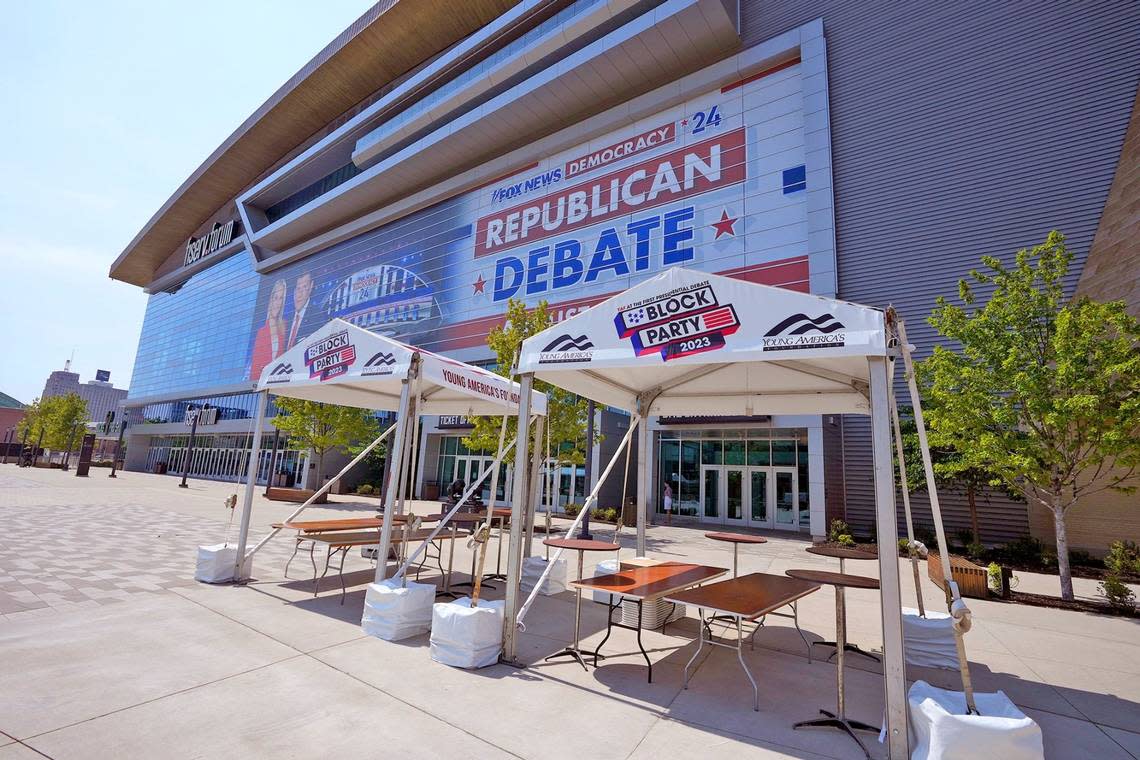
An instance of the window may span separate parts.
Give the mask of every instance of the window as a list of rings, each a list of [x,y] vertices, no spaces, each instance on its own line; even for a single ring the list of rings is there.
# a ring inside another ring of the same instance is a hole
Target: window
[[[800,165],[782,171],[783,189],[783,194],[787,195],[798,191],[802,191],[806,189],[806,165]]]

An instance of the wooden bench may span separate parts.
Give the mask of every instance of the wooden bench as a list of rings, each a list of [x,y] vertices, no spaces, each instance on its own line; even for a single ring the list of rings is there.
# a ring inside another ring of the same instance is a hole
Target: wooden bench
[[[987,569],[972,562],[967,558],[951,554],[949,558],[951,570],[952,579],[958,586],[961,596],[984,599],[988,597],[988,586]],[[934,551],[930,551],[928,555],[928,578],[945,591],[946,587],[940,555]]]
[[[314,490],[306,489],[275,487],[268,487],[265,493],[265,497],[271,500],[298,503],[302,503],[306,501],[314,494]],[[322,504],[327,503],[327,492],[316,499],[313,503]]]
[[[380,541],[379,530],[358,532],[335,532],[306,534],[303,539],[312,542],[314,549],[317,544],[326,545],[326,560],[324,570],[318,578],[316,571],[316,565],[314,561],[314,596],[318,594],[319,582],[329,571],[332,557],[336,554],[340,554],[338,569],[342,590],[340,604],[344,603],[346,592],[343,569],[344,560],[349,550],[355,547],[378,546]],[[390,540],[393,549],[403,544],[406,537],[410,544],[423,541],[431,536],[431,529],[421,528],[408,535],[402,530],[393,530]],[[451,538],[451,536],[442,532],[434,538],[439,541]]]

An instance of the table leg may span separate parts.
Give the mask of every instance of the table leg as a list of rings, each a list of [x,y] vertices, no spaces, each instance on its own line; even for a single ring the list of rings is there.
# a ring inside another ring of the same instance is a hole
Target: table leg
[[[637,629],[636,635],[638,647],[647,663],[648,669],[648,675],[647,682],[652,684],[653,665],[649,656],[642,643],[642,628],[643,600],[637,599],[638,614]]]
[[[589,670],[583,655],[593,655],[596,667],[597,658],[606,659],[596,651],[580,650],[580,626],[582,591],[580,587],[575,587],[576,596],[575,605],[575,619],[573,645],[543,659],[547,661],[561,657],[571,657],[579,662],[585,670]],[[577,578],[580,582],[583,577],[583,565],[584,551],[578,549],[578,567]],[[609,635],[609,626],[607,626],[607,636],[602,643],[604,644]]]
[[[759,695],[758,686],[743,658],[742,652],[743,636],[743,626],[742,619],[738,617],[736,620],[737,633],[738,633],[736,649],[739,662],[752,686],[754,693],[754,710],[759,712]]]
[[[451,529],[451,537],[449,549],[449,555],[448,568],[444,576],[444,589],[436,595],[450,596],[453,599],[459,596],[450,590],[453,569],[454,551],[454,546],[457,539],[457,525],[452,522]],[[441,573],[442,571],[442,561],[441,563]]]
[[[689,673],[689,669],[697,659],[702,651],[706,640],[705,634],[708,629],[704,619],[703,608],[698,608],[698,615],[700,622],[698,649],[685,665],[683,675],[683,689],[688,689]]]
[[[295,540],[295,546],[294,550],[285,567],[284,574],[285,577],[288,578],[288,573],[289,567],[293,559],[299,551],[300,546],[303,539],[298,536]]]
[[[502,571],[501,565],[502,557],[502,538],[505,527],[505,517],[499,517],[499,529],[497,539],[497,548],[496,573],[485,575],[484,579],[506,580],[506,576]]]
[[[845,691],[844,672],[846,644],[845,609],[844,587],[836,586],[837,666],[837,712],[833,713],[823,709],[818,710],[824,717],[795,723],[793,728],[798,729],[802,727],[830,727],[840,729],[849,735],[859,746],[869,760],[871,756],[863,742],[854,732],[859,730],[879,732],[880,728],[855,720],[847,719],[845,715]]]
[[[343,571],[344,562],[348,552],[348,547],[346,547],[341,550],[341,554],[338,572],[342,589],[340,604],[343,605],[346,597],[346,588]]]

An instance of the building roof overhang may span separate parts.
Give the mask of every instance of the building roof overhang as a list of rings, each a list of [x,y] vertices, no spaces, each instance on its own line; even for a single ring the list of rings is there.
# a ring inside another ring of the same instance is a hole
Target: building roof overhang
[[[230,135],[163,204],[110,267],[109,277],[140,286],[148,285],[163,262],[218,210],[312,136],[379,89],[486,24],[515,5],[518,0],[464,0],[463,4],[444,0],[380,0],[283,85]]]

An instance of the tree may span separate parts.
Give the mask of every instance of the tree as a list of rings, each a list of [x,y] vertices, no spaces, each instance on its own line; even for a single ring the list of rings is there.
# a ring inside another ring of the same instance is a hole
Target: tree
[[[547,394],[547,424],[556,462],[584,463],[587,402],[571,393],[536,379],[534,389]],[[495,354],[497,363],[493,371],[504,377],[509,377],[512,366],[525,339],[549,327],[553,323],[546,300],[540,302],[535,309],[529,311],[523,301],[511,298],[508,303],[505,322],[489,331],[487,343]],[[476,418],[473,432],[463,440],[468,449],[496,451],[498,445],[502,416]],[[508,415],[506,443],[515,436],[516,419]],[[532,450],[542,451],[545,457],[545,441],[532,440]],[[595,443],[600,442],[601,436],[595,435]]]
[[[960,466],[988,470],[1008,489],[1051,513],[1055,529],[1062,598],[1073,599],[1065,521],[1067,512],[1082,499],[1105,490],[1133,492],[1140,459],[1140,323],[1126,312],[1124,302],[1097,303],[1084,298],[1068,301],[1064,292],[1071,256],[1061,234],[1053,230],[1039,247],[1019,251],[1011,268],[992,257],[983,257],[984,271],[974,270],[959,285],[960,307],[941,298],[928,321],[957,347],[939,345],[925,362],[930,400],[928,422],[935,445],[951,447],[960,454]],[[993,292],[980,308],[974,287]]]
[[[75,441],[76,436],[84,430],[89,417],[87,402],[76,393],[69,393],[65,395],[51,397],[41,401],[45,435],[43,441],[44,447],[59,451],[69,451]]]
[[[1019,495],[1004,488],[998,474],[969,460],[948,441],[942,440],[930,430],[928,441],[937,488],[958,492],[966,496],[973,544],[980,544],[982,540],[977,507],[977,495],[995,487],[1003,490],[1007,496],[1020,500]],[[900,426],[903,440],[903,451],[907,462],[908,488],[910,492],[924,491],[927,487],[923,469],[916,425],[912,407],[899,405]],[[930,399],[932,395],[929,390],[929,370],[926,364],[922,363],[915,366],[918,373],[920,394]],[[924,415],[928,422],[933,409],[928,402],[924,409]]]
[[[312,451],[317,458],[317,487],[324,483],[324,458],[330,452],[336,450],[348,451],[349,447],[361,441],[371,441],[379,435],[379,424],[374,415],[368,410],[284,397],[277,397],[276,404],[281,413],[274,420],[275,426],[295,442]]]

